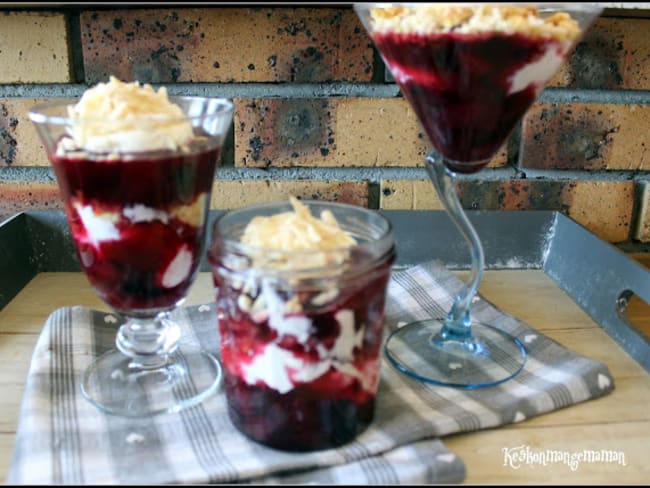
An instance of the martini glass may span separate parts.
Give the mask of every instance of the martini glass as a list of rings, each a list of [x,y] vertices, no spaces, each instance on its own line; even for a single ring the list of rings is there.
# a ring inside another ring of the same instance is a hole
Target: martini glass
[[[69,100],[34,107],[29,114],[43,141],[60,189],[79,262],[95,293],[121,317],[108,316],[106,333],[116,330],[115,347],[97,358],[83,373],[81,391],[85,398],[105,412],[122,416],[137,417],[174,412],[196,405],[215,392],[221,380],[221,366],[215,356],[182,340],[180,315],[173,313],[183,302],[195,278],[205,244],[207,219],[214,174],[232,118],[234,104],[230,100],[198,97],[169,97],[184,112],[181,118],[130,117],[128,131],[110,132],[115,120],[96,119],[80,121],[68,116]],[[190,124],[193,135],[190,142],[175,148],[152,150],[137,149],[134,140],[156,140],[156,131]],[[120,150],[78,149],[70,135],[91,125],[119,143]]]
[[[425,167],[447,212],[470,246],[471,268],[467,281],[458,292],[446,317],[433,318],[404,325],[390,334],[385,345],[385,353],[394,367],[413,378],[429,383],[466,388],[475,388],[499,384],[514,377],[522,370],[526,360],[526,350],[518,339],[490,325],[473,321],[470,309],[481,279],[484,266],[484,254],[480,239],[460,204],[455,187],[456,173],[469,174],[479,172],[487,165],[509,136],[513,129],[563,63],[577,42],[602,9],[594,4],[567,3],[561,4],[452,4],[395,3],[391,4],[355,4],[354,8],[380,54],[417,116],[434,149],[426,156]]]

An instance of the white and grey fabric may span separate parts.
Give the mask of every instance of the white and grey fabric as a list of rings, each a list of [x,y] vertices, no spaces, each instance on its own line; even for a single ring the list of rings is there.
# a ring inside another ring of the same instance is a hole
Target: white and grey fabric
[[[164,414],[142,419],[111,416],[100,411],[82,397],[79,384],[82,371],[97,356],[114,345],[116,316],[83,307],[68,307],[55,310],[49,317],[36,346],[30,366],[18,426],[15,450],[6,483],[11,484],[152,484],[177,483],[316,484],[380,484],[455,483],[465,480],[466,463],[444,445],[441,436],[501,426],[605,395],[615,387],[607,366],[575,353],[479,297],[472,311],[478,320],[491,323],[516,335],[526,345],[528,356],[525,368],[515,379],[494,387],[470,390],[427,385],[408,378],[382,359],[375,418],[370,427],[353,441],[339,448],[307,453],[289,453],[267,448],[244,437],[230,424],[223,389],[198,406],[173,414]],[[462,283],[438,261],[394,272],[389,285],[386,318],[388,331],[407,321],[422,319],[445,312]],[[177,314],[183,324],[181,351],[199,347],[218,353],[218,331],[214,303],[182,308]]]

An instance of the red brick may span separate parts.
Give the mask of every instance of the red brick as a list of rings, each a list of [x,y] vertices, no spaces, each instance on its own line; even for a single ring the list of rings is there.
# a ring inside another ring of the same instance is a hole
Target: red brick
[[[575,103],[568,104],[552,103],[550,104],[536,104],[525,117],[523,122],[519,165],[524,168],[607,170],[650,170],[650,141],[647,136],[647,129],[650,125],[650,106],[640,105]]]
[[[55,182],[32,182],[21,181],[17,182],[0,182],[0,221],[20,212],[36,210],[62,210],[63,206],[58,187]]]
[[[372,80],[373,47],[352,9],[314,8],[170,8],[91,11],[81,13],[81,30],[84,65],[87,82],[103,81],[111,74],[128,81],[136,79],[142,82],[158,83],[185,82],[320,82],[333,80],[363,82]]]
[[[603,239],[609,242],[622,242],[629,238],[632,222],[632,213],[634,205],[634,183],[630,181],[619,182],[605,181],[526,180],[511,180],[506,182],[488,181],[473,181],[461,182],[459,190],[460,197],[464,208],[504,210],[550,210],[561,211]]]
[[[393,209],[398,210],[442,210],[444,207],[437,194],[430,179],[422,180],[403,180],[383,179],[380,184],[380,208],[389,210]]]
[[[240,180],[236,181],[224,180],[217,180],[213,185],[213,189],[211,201],[211,209],[228,209],[239,208],[249,205],[279,200],[287,200],[291,195],[303,199],[333,201],[352,204],[364,207],[368,207],[368,182],[350,182],[321,181],[303,180]]]
[[[422,166],[427,151],[431,147],[408,103],[403,98],[260,99],[235,99],[236,107],[234,118],[235,142],[235,165],[245,167],[279,167],[302,166],[352,167]],[[505,146],[495,157],[490,166],[504,166],[508,160]]]
[[[650,43],[648,43],[648,34],[650,30],[650,19],[638,18],[607,18],[603,17],[598,19],[586,33],[584,39],[579,43],[567,62],[550,82],[550,86],[562,86],[585,89],[650,89]]]
[[[28,117],[29,110],[38,103],[45,102],[45,99],[37,99],[9,98],[0,101],[0,167],[7,166],[48,166],[49,162],[43,145],[33,124]]]

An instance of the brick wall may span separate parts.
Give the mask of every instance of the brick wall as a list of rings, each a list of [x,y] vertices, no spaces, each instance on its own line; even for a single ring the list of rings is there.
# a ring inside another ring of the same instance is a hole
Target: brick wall
[[[375,51],[351,7],[345,4],[334,6],[270,7],[207,6],[202,8],[64,6],[57,8],[3,7],[0,11],[0,194],[0,220],[21,210],[62,209],[56,184],[38,137],[27,117],[27,110],[37,102],[59,97],[76,98],[87,87],[113,74],[126,81],[136,80],[167,86],[170,94],[218,95],[234,99],[236,110],[225,158],[214,182],[212,208],[225,209],[294,195],[353,203],[373,208],[425,210],[441,207],[421,162],[429,147],[415,118]],[[461,200],[467,209],[525,209],[558,210],[570,216],[606,240],[629,250],[650,247],[650,41],[650,19],[645,10],[607,9],[487,169],[478,174],[459,178]]]

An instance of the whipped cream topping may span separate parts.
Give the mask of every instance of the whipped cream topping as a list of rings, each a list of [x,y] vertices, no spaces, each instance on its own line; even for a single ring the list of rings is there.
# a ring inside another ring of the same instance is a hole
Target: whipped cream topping
[[[473,5],[414,5],[407,7],[372,8],[370,12],[374,32],[419,33],[424,34],[448,32],[466,33],[489,32],[519,33],[534,37],[550,37],[561,41],[568,40],[575,40],[581,32],[578,22],[565,12],[557,12],[544,19],[535,7],[523,6]]]
[[[528,6],[467,5],[416,5],[405,7],[374,8],[370,10],[374,32],[412,33],[426,35],[452,32],[456,35],[470,35],[476,33],[497,33],[509,35],[516,34],[542,39],[548,44],[543,56],[517,70],[509,80],[511,84],[508,94],[515,93],[526,89],[532,85],[538,93],[563,62],[572,46],[581,33],[579,23],[566,12],[557,12],[545,18],[540,15],[536,7]],[[391,69],[398,83],[405,84],[412,80],[412,75],[394,64]],[[432,78],[428,83],[436,84],[436,79]]]
[[[324,211],[319,218],[313,216],[308,207],[294,197],[290,197],[290,202],[293,208],[294,212],[285,212],[265,217],[259,216],[252,219],[248,224],[241,238],[241,242],[251,246],[290,251],[309,250],[323,250],[336,249],[353,245],[356,241],[348,233],[341,229],[334,215],[328,210]]]
[[[289,198],[294,211],[278,213],[274,215],[254,217],[247,225],[240,239],[240,243],[261,249],[283,251],[280,260],[277,255],[264,252],[255,253],[253,267],[269,267],[283,269],[302,269],[322,267],[330,265],[340,265],[348,256],[347,248],[356,244],[356,240],[340,226],[332,212],[326,210],[321,213],[320,218],[312,215],[309,208],[294,197]],[[337,251],[335,252],[301,252],[303,251]]]
[[[64,142],[65,146],[92,152],[139,152],[168,149],[175,150],[187,146],[194,138],[192,125],[179,106],[170,101],[165,87],[161,87],[157,92],[148,84],[141,85],[137,82],[125,83],[111,76],[108,83],[100,83],[84,92],[77,104],[69,109],[69,117],[75,121],[68,131],[74,143]]]

